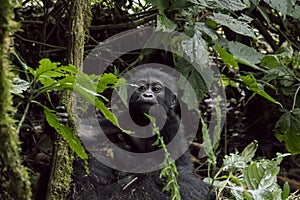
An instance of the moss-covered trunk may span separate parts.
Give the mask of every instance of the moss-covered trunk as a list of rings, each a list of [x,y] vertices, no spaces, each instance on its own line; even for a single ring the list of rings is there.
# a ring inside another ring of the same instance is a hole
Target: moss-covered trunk
[[[1,199],[16,199],[20,200],[25,199],[31,199],[31,190],[29,178],[26,169],[22,164],[20,156],[20,143],[18,135],[15,128],[15,122],[12,117],[14,110],[12,106],[12,97],[9,91],[11,87],[10,79],[12,76],[9,71],[10,65],[9,58],[10,48],[13,44],[12,36],[17,27],[17,24],[14,20],[14,14],[13,10],[16,2],[11,0],[0,0],[0,72],[0,155],[3,162],[4,168],[1,169],[1,180],[4,176],[6,179],[1,187],[5,196],[0,196]]]
[[[70,2],[69,17],[69,26],[67,56],[68,63],[72,64],[81,70],[83,62],[84,48],[86,33],[90,23],[90,9],[88,0],[74,0]],[[56,139],[54,151],[54,156],[48,191],[48,199],[65,199],[68,194],[71,180],[72,167],[73,161],[73,155],[65,142],[60,135],[56,135]],[[74,107],[75,102],[70,92],[65,92],[62,97],[62,104],[65,105],[68,112],[70,116],[72,116],[72,107]],[[74,126],[72,118],[71,119],[70,126]],[[74,134],[76,134],[74,127]]]

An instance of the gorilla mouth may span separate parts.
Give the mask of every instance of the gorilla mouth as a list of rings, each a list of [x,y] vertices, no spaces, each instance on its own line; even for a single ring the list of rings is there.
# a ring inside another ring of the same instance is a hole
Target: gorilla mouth
[[[151,100],[147,100],[143,99],[144,100],[138,100],[137,103],[139,105],[150,105],[151,106],[157,104],[155,101]]]
[[[155,103],[151,102],[139,102],[137,105],[139,109],[143,110],[144,112],[145,110],[148,111],[149,110],[151,106],[155,105]]]

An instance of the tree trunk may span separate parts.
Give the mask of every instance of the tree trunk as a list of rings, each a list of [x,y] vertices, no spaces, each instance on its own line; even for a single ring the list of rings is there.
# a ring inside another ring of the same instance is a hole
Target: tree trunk
[[[1,180],[4,176],[6,179],[3,185],[0,186],[2,188],[4,196],[0,195],[0,199],[16,199],[20,200],[27,199],[31,199],[31,188],[28,174],[25,167],[22,164],[20,156],[20,143],[18,135],[16,131],[14,118],[13,120],[12,115],[14,111],[12,104],[12,96],[10,92],[11,84],[10,79],[14,76],[8,71],[10,70],[9,55],[13,41],[11,37],[10,37],[18,27],[16,22],[14,20],[14,14],[13,10],[16,3],[11,0],[0,0],[0,11],[1,9],[0,18],[0,154],[3,167],[1,170]]]
[[[85,33],[87,32],[91,17],[89,4],[89,0],[74,0],[70,2],[69,17],[69,43],[67,51],[67,59],[69,64],[73,64],[75,66],[80,70],[82,70],[83,59],[84,51],[84,47]],[[73,154],[66,143],[58,133],[56,137],[54,152],[54,158],[53,160],[47,199],[65,199],[68,194],[71,180],[72,169],[73,159]],[[74,107],[76,103],[72,96],[70,92],[64,92],[62,98],[62,104],[65,105],[70,117],[72,115],[72,107]],[[74,127],[74,121],[71,117],[70,122],[70,126]],[[75,135],[76,133],[75,128],[73,128]]]

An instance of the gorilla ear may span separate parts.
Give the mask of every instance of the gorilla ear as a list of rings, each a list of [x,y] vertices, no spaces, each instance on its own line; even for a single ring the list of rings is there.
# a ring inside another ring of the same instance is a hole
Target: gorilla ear
[[[177,103],[177,94],[175,93],[173,93],[173,96],[171,104],[171,108],[173,108],[174,109]]]

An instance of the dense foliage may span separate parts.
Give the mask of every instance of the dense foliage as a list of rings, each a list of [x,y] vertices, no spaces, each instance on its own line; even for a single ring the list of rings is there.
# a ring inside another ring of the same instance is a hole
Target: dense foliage
[[[63,136],[73,151],[82,159],[88,158],[78,139],[67,126],[61,124],[55,115],[56,97],[59,91],[73,90],[88,102],[95,105],[107,119],[118,125],[115,118],[106,107],[108,89],[124,84],[123,80],[116,77],[123,71],[150,56],[159,54],[162,63],[169,64],[183,74],[196,92],[198,98],[196,103],[200,102],[202,128],[191,147],[196,167],[200,175],[206,178],[207,182],[215,186],[219,198],[233,197],[237,199],[286,199],[295,197],[290,192],[300,188],[299,168],[300,164],[300,41],[300,2],[296,0],[226,0],[222,1],[212,0],[94,0],[90,2],[92,13],[92,20],[85,46],[85,53],[88,54],[98,43],[122,31],[147,26],[155,26],[159,30],[170,33],[177,31],[190,36],[184,41],[179,41],[181,49],[194,63],[190,63],[174,54],[167,52],[135,52],[121,57],[110,66],[107,73],[100,76],[88,76],[67,63],[66,52],[67,45],[69,1],[37,0],[24,0],[21,7],[15,10],[16,21],[20,22],[22,30],[14,34],[15,50],[10,59],[16,66],[12,71],[19,72],[20,77],[12,80],[14,87],[12,91],[18,112],[15,117],[19,121],[17,127],[22,144],[23,163],[31,169],[32,184],[36,185],[42,168],[49,165],[51,155],[48,151],[52,141],[47,134],[49,127],[45,125],[45,121]],[[206,95],[209,89],[205,83],[213,82],[198,74],[213,74],[212,65],[217,66],[221,74],[222,84],[226,91],[227,100],[218,98],[216,106],[218,120],[222,117],[218,109],[220,103],[226,106],[227,118],[222,133],[219,121],[216,125],[214,135],[215,140],[210,140],[207,131],[206,123],[210,118],[212,107],[210,103],[212,98]],[[206,158],[198,158],[198,144],[203,142]],[[194,99],[183,96],[183,101],[189,106],[196,104]],[[5,172],[1,171],[1,183],[5,181]],[[33,186],[34,193],[39,186]]]

